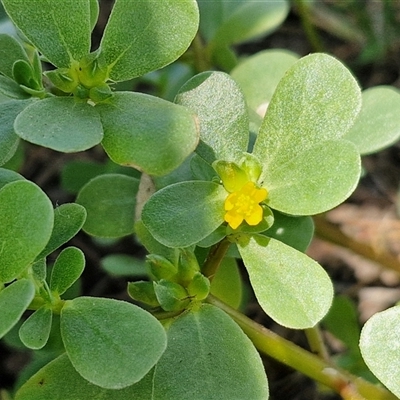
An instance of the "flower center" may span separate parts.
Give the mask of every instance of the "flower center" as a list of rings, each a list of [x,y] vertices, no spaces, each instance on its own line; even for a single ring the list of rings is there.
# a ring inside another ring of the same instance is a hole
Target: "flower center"
[[[240,190],[230,193],[226,199],[224,204],[224,208],[226,212],[224,219],[229,224],[231,228],[235,229],[244,221],[253,226],[258,224],[262,221],[263,215],[263,210],[259,203],[263,201],[267,198],[268,194],[267,190],[263,188],[258,189],[253,182],[247,182]]]

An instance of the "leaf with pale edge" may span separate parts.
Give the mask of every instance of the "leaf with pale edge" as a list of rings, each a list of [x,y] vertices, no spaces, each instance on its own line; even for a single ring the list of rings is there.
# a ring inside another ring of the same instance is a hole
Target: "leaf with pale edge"
[[[101,54],[111,69],[110,78],[115,81],[122,81],[130,79],[160,68],[176,60],[189,46],[197,31],[199,18],[196,1],[192,0],[135,1],[127,0],[116,0],[105,30],[100,46]]]
[[[156,240],[168,247],[187,247],[200,241],[209,235],[223,223],[224,213],[225,213],[223,205],[227,193],[222,186],[213,182],[191,181],[174,184],[166,187],[155,193],[146,203],[142,211],[142,222]]]
[[[158,361],[166,347],[166,335],[163,327],[151,314],[132,304],[112,299],[88,297],[79,297],[73,300],[66,302],[61,312],[61,335],[68,355],[75,369],[88,381],[104,388],[115,389],[121,389],[141,380]]]
[[[365,324],[361,332],[360,345],[361,353],[365,362],[372,372],[383,384],[397,396],[400,397],[400,382],[399,378],[400,372],[399,356],[400,346],[400,306],[395,306],[372,316]]]
[[[312,327],[322,319],[329,310],[333,297],[333,288],[331,280],[323,268],[316,262],[304,254],[274,239],[259,235],[248,236],[238,235],[236,239],[239,251],[248,272],[252,286],[259,304],[270,317],[283,326],[295,329],[304,329]]]
[[[0,325],[0,338],[2,338],[18,321],[33,299],[35,292],[35,287],[32,281],[25,279],[16,281],[0,291],[0,308],[1,312]]]

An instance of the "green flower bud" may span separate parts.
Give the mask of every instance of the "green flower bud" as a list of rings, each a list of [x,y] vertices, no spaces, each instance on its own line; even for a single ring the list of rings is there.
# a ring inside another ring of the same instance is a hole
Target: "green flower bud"
[[[80,84],[74,89],[73,93],[77,98],[82,99],[84,100],[89,98],[89,90]]]
[[[102,61],[98,57],[98,53],[91,53],[83,58],[76,67],[75,67],[81,84],[88,88],[99,86],[106,82],[108,78],[108,69],[106,65],[103,65]]]
[[[77,74],[75,73],[73,69],[60,68],[52,71],[47,71],[44,73],[47,77],[53,84],[57,88],[66,93],[71,93],[75,90],[79,83]]]
[[[187,291],[179,284],[162,279],[158,282],[153,282],[155,292],[157,299],[164,311],[178,311],[182,310],[190,304],[190,298]]]
[[[153,283],[148,281],[137,281],[128,283],[128,293],[130,297],[134,300],[153,307],[157,307],[160,305],[157,299],[154,288]]]
[[[181,249],[179,258],[178,267],[178,278],[179,282],[185,286],[190,283],[196,273],[200,271],[200,268],[196,257],[193,252],[187,249]]]
[[[192,280],[187,287],[187,290],[190,296],[194,297],[198,300],[204,300],[208,295],[210,291],[210,280],[199,272],[197,273],[196,273]]]
[[[99,103],[106,100],[111,97],[112,97],[113,94],[109,86],[105,83],[102,83],[104,84],[91,88],[89,91],[89,96],[91,100],[95,103]]]
[[[178,273],[178,268],[167,259],[165,257],[154,254],[150,254],[146,256],[147,260],[147,263],[150,269],[150,273],[153,275],[156,280],[165,279],[169,279]]]

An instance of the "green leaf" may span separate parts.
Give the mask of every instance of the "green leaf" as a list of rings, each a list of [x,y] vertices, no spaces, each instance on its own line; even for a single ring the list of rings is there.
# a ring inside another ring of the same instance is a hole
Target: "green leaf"
[[[88,182],[79,193],[76,202],[84,206],[87,212],[87,218],[83,228],[88,233],[95,236],[106,237],[121,237],[133,233],[134,225],[136,199],[139,183],[137,179],[120,174],[105,174],[97,177]]]
[[[61,331],[64,344],[69,357],[76,370],[88,381],[104,388],[119,389],[133,384],[143,378],[159,359],[166,347],[166,336],[163,327],[153,316],[142,309],[129,303],[112,299],[100,298],[80,297],[66,303],[61,312]]]
[[[362,355],[367,365],[378,379],[391,391],[400,398],[400,380],[398,379],[400,372],[399,355],[400,313],[400,306],[395,306],[372,316],[365,324],[361,332],[360,347]]]
[[[242,282],[240,273],[236,259],[229,257],[223,258],[223,260],[217,270],[211,282],[211,293],[230,306],[236,309],[240,306],[242,298]]]
[[[241,399],[264,400],[268,398],[268,384],[260,357],[253,345],[236,323],[222,311],[211,305],[203,304],[199,310],[184,313],[173,322],[168,330],[168,348],[156,366],[153,382],[153,394],[151,398],[155,400],[168,399],[189,399],[198,400]]]
[[[25,179],[23,176],[12,170],[7,169],[3,168],[0,168],[0,189],[8,183],[19,180],[23,180]]]
[[[134,300],[148,306],[155,307],[159,307],[160,305],[158,301],[155,293],[154,286],[153,282],[149,281],[136,281],[132,282],[129,282],[127,287],[128,295]]]
[[[164,257],[174,264],[177,264],[179,256],[179,250],[174,248],[167,247],[163,245],[159,242],[151,235],[149,231],[141,220],[136,221],[134,226],[135,234],[139,241],[145,248],[150,254],[156,254]]]
[[[359,352],[360,327],[357,310],[355,304],[350,298],[343,295],[339,295],[334,298],[332,305],[328,313],[323,320],[323,324],[331,333],[348,347],[353,352]]]
[[[46,246],[36,259],[44,258],[65,243],[74,237],[82,227],[86,218],[86,210],[81,205],[73,203],[68,203],[58,206],[54,211],[54,224],[51,236]]]
[[[19,141],[19,137],[15,134],[13,125],[15,119],[20,112],[24,110],[28,105],[32,103],[30,100],[13,100],[0,103],[0,144],[1,142],[0,151],[0,165],[2,165],[8,161],[14,154],[16,152]]]
[[[400,93],[397,89],[387,86],[379,86],[362,91],[362,108],[360,113],[357,118],[355,123],[343,138],[354,143],[361,154],[367,154],[379,151],[389,146],[398,140],[400,136],[400,122],[398,117],[400,113]]]
[[[211,164],[215,159],[239,162],[247,148],[249,137],[249,124],[245,99],[239,87],[234,80],[224,73],[220,72],[205,72],[195,76],[180,89],[175,101],[179,104],[189,108],[198,115],[200,126],[200,143],[196,150],[198,154]]]
[[[361,172],[361,162],[359,154],[354,145],[346,141],[332,140],[323,142],[311,148],[300,151],[284,164],[282,160],[276,160],[276,163],[268,167],[268,174],[264,179],[264,185],[269,193],[266,203],[272,208],[292,215],[312,215],[326,211],[342,203],[354,190],[358,183]]]
[[[151,390],[152,372],[145,376],[139,383],[120,390],[106,389],[94,385],[81,377],[72,365],[67,355],[63,354],[52,361],[34,375],[20,388],[16,394],[15,400],[38,400],[51,399],[74,400],[86,400],[90,399],[103,400],[126,400],[139,399],[146,400],[151,398]]]
[[[43,348],[46,344],[49,338],[51,328],[52,320],[52,310],[45,305],[44,305],[32,314],[22,325],[19,331],[19,335],[21,340],[25,346],[31,349],[37,350]]]
[[[168,311],[177,311],[182,310],[189,305],[190,301],[190,297],[187,291],[180,284],[163,279],[158,282],[153,282],[154,286],[155,295],[163,310]]]
[[[34,78],[34,72],[29,62],[24,60],[16,60],[13,65],[13,77],[16,82],[22,86],[23,85],[27,87],[36,89],[38,85]]]
[[[328,140],[339,139],[349,130],[361,108],[361,93],[357,83],[350,73],[339,61],[328,55],[318,53],[304,57],[295,63],[287,72],[279,84],[272,98],[255,144],[254,153],[265,166],[264,176],[268,176],[271,168],[289,161],[300,153],[312,148]]]
[[[147,276],[148,272],[145,261],[142,259],[125,254],[109,254],[101,259],[100,263],[102,268],[112,276],[121,277],[130,277]]]
[[[46,281],[47,271],[46,259],[42,258],[41,259],[37,259],[31,266],[34,279],[35,279],[40,282]]]
[[[13,65],[15,61],[20,60],[25,60],[26,62],[30,62],[25,51],[20,42],[13,37],[9,35],[5,34],[0,34],[0,73],[12,79],[13,79]]]
[[[81,275],[85,266],[85,258],[83,252],[79,249],[75,247],[68,247],[63,249],[57,258],[52,269],[50,284],[51,291],[61,295],[76,282],[76,281]]]
[[[93,30],[96,25],[98,19],[99,13],[99,1],[97,0],[89,0],[90,12],[90,22],[91,30]]]
[[[280,82],[270,103],[254,147],[254,153],[264,166],[262,176],[263,184],[269,191],[268,205],[280,211],[296,215],[306,215],[320,213],[337,205],[346,199],[354,189],[358,181],[361,169],[359,156],[355,146],[351,146],[349,142],[340,140],[354,122],[361,105],[361,99],[359,87],[350,73],[340,62],[329,56],[322,54],[314,54],[301,59],[288,71]]]
[[[35,287],[32,281],[25,279],[16,281],[0,291],[0,308],[1,312],[0,325],[0,338],[2,338],[18,321],[33,299],[35,292]]]
[[[2,0],[3,5],[8,15],[15,24],[24,34],[40,51],[51,63],[58,67],[69,67],[72,60],[79,60],[90,51],[90,34],[91,30],[90,19],[90,15],[91,9],[89,0],[83,0],[65,1],[61,3],[49,0],[35,0],[35,2],[27,2],[23,0]]]
[[[92,179],[101,174],[107,173],[107,166],[108,165],[90,161],[78,160],[72,160],[74,161],[67,162],[61,172],[61,184],[63,188],[70,193],[77,194],[82,188],[82,187]]]
[[[264,116],[270,101],[279,82],[283,77],[286,72],[299,58],[296,54],[286,50],[279,50],[271,49],[259,52],[245,59],[231,71],[231,76],[240,86],[244,94],[248,106],[252,112],[258,116],[258,128]]]
[[[304,254],[274,239],[259,235],[250,236],[238,236],[237,242],[239,251],[247,270],[257,299],[262,308],[270,317],[283,326],[295,329],[305,329],[313,326],[325,316],[331,305],[333,294],[333,287],[328,275],[319,264]]]
[[[161,2],[145,1],[134,2],[130,0],[116,0],[104,33],[100,47],[102,55],[105,59],[107,64],[111,67],[110,78],[115,81],[124,81],[160,68],[176,60],[189,46],[197,31],[198,25],[198,11],[196,2],[192,0],[165,0]]]
[[[204,160],[205,159],[196,154],[194,154],[190,161],[190,168],[193,176],[195,180],[210,181],[216,181],[220,179],[216,171],[211,164]]]
[[[77,102],[71,97],[50,97],[32,104],[19,114],[15,121],[15,132],[22,138],[30,142],[62,152],[76,152],[86,150],[101,142],[103,135],[103,130],[97,110],[87,103]]]
[[[9,98],[6,100],[15,99],[26,99],[30,97],[32,97],[22,89],[19,84],[18,84],[13,80],[12,79],[5,76],[0,75],[0,94],[7,96]]]
[[[1,254],[0,275],[0,282],[10,282],[20,274],[34,261],[37,256],[45,246],[50,237],[53,225],[53,208],[51,202],[42,190],[33,183],[25,180],[18,180],[7,184],[0,191],[0,203],[2,206],[2,210],[0,214],[0,247],[2,250]]]
[[[195,148],[198,142],[198,133],[195,116],[185,108],[155,97],[145,94],[129,92],[118,92],[107,104],[99,104],[96,108],[100,113],[104,129],[104,139],[102,143],[104,148],[111,159],[118,164],[131,166],[152,175],[163,175],[177,168]]]
[[[271,228],[264,232],[263,233],[269,237],[276,239],[292,247],[301,252],[305,252],[310,244],[314,234],[314,224],[312,218],[308,216],[301,217],[291,216],[274,211],[274,223]]]
[[[211,182],[191,181],[174,184],[162,189],[154,194],[147,202],[144,207],[142,213],[142,222],[156,240],[168,247],[187,247],[200,241],[210,234],[223,223],[224,215],[224,210],[223,203],[227,193],[221,185]]]
[[[264,1],[266,2],[242,0],[232,1],[216,0],[212,1],[204,0],[198,0],[201,15],[200,24],[200,32],[207,42],[212,41],[214,45],[231,44],[235,44],[254,39],[262,35],[267,35],[278,27],[285,19],[289,11],[289,5],[286,0]]]

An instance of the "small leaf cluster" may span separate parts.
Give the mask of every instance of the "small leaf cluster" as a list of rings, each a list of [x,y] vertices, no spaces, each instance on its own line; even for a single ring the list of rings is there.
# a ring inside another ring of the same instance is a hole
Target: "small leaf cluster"
[[[63,152],[76,152],[86,150],[100,143],[111,159],[120,164],[132,166],[154,175],[162,175],[176,168],[194,149],[198,141],[197,127],[194,115],[184,108],[148,95],[131,92],[116,92],[111,89],[117,82],[126,81],[171,63],[187,49],[196,32],[198,24],[198,10],[195,0],[180,1],[178,5],[168,0],[161,5],[153,3],[135,4],[122,0],[116,1],[106,27],[99,48],[91,52],[91,32],[98,18],[99,8],[97,0],[82,0],[66,3],[61,7],[55,2],[42,1],[27,5],[22,1],[4,0],[3,5],[14,24],[23,32],[28,44],[5,34],[0,35],[0,47],[4,53],[0,66],[0,92],[10,99],[1,103],[0,116],[2,121],[1,136],[6,143],[0,161],[3,165],[15,152],[19,137],[29,142]],[[41,60],[47,61],[55,68],[42,72]],[[159,33],[160,25],[164,31]]]

